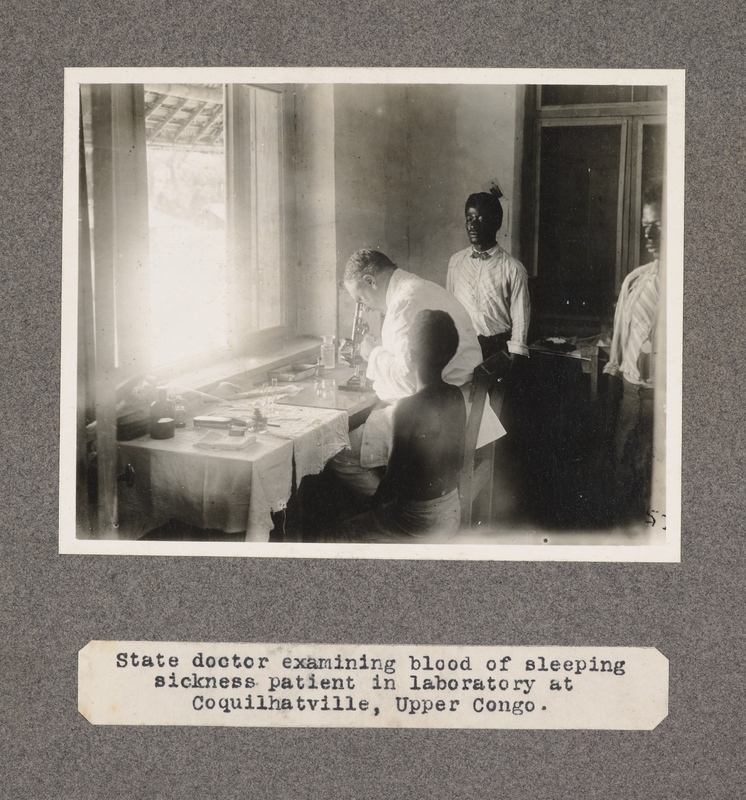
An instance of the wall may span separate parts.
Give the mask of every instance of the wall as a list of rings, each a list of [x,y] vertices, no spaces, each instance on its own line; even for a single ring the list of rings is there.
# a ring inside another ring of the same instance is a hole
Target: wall
[[[340,278],[346,260],[353,251],[362,247],[369,247],[383,251],[395,261],[407,255],[407,187],[406,104],[405,87],[381,85],[337,85],[335,89],[335,172],[338,262]]]
[[[383,252],[399,265],[406,266],[408,258],[408,164],[406,98],[406,88],[398,85],[336,85],[334,94],[335,114],[335,169],[337,244],[337,275],[342,278],[346,261],[355,250],[365,247]],[[354,313],[354,303],[342,287],[338,296],[340,338],[348,337]],[[377,315],[371,315],[370,324],[375,325]]]
[[[418,86],[409,88],[410,172],[409,203],[409,229],[410,263],[414,272],[444,285],[449,255],[469,245],[464,228],[464,202],[471,192],[488,191],[493,180],[497,180],[503,191],[504,223],[497,237],[500,244],[519,258],[519,224],[517,210],[520,206],[520,172],[523,130],[523,87],[511,86]]]
[[[295,101],[296,138],[295,145],[296,226],[297,248],[296,266],[298,276],[297,295],[298,299],[297,328],[299,334],[321,336],[335,331],[337,318],[336,289],[337,278],[335,180],[334,88],[330,85],[308,85],[297,87]]]
[[[300,272],[298,332],[320,335],[334,330],[338,314],[340,337],[348,335],[354,310],[351,299],[339,285],[346,260],[353,251],[364,246],[381,250],[400,266],[444,285],[449,255],[468,245],[463,223],[463,204],[470,192],[488,190],[492,180],[497,180],[506,196],[503,202],[506,217],[498,241],[520,258],[518,216],[523,125],[523,86],[353,85],[299,86],[297,102],[298,262]]]

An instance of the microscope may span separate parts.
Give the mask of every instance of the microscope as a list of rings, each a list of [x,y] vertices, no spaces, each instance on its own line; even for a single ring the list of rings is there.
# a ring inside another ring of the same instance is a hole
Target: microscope
[[[358,301],[356,305],[350,338],[344,339],[340,347],[339,354],[340,358],[356,369],[355,373],[347,382],[347,388],[364,390],[366,381],[364,375],[361,377],[362,366],[364,361],[360,353],[360,347],[362,342],[369,330],[369,325],[363,320],[364,304]]]

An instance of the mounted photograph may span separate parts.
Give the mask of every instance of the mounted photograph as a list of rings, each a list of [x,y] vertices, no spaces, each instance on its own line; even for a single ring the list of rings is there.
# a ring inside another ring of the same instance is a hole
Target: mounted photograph
[[[262,557],[679,562],[680,558],[684,151],[684,73],[680,70],[78,68],[65,70],[60,491],[60,553],[70,554]]]

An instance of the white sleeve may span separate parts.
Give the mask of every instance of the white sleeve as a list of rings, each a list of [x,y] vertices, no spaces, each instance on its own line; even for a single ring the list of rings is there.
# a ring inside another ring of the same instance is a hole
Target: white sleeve
[[[530,319],[530,303],[527,272],[522,266],[516,267],[511,282],[510,313],[512,325],[511,338],[508,343],[509,352],[528,356],[527,338]]]
[[[614,318],[612,338],[610,349],[609,360],[605,366],[603,372],[607,374],[615,375],[619,374],[623,356],[622,347],[622,332],[624,325],[625,308],[624,310],[625,299],[629,291],[630,280],[632,273],[629,274],[623,282],[617,301]]]
[[[366,375],[373,380],[374,389],[381,400],[389,402],[413,394],[416,389],[416,375],[411,359],[408,333],[419,307],[414,307],[410,299],[406,298],[403,302],[394,302],[387,310],[382,333],[382,345],[371,350]]]
[[[454,278],[455,272],[454,257],[452,256],[448,264],[446,283],[446,289],[452,294],[454,294]]]

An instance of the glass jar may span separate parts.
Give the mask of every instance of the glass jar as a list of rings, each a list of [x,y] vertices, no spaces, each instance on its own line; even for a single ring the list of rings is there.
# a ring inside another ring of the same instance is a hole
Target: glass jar
[[[186,408],[184,404],[182,396],[177,396],[175,403],[175,412],[174,419],[176,428],[181,428],[186,426],[187,418]]]
[[[334,369],[336,365],[336,361],[335,336],[323,336],[322,343],[320,350],[320,357],[325,368],[326,369]]]
[[[157,399],[151,404],[150,413],[150,434],[152,439],[166,439],[174,437],[175,417],[175,405],[173,401],[168,398],[168,386],[159,386],[157,389]]]
[[[250,426],[251,430],[255,432],[263,432],[267,430],[267,418],[262,413],[259,407],[255,405]]]

